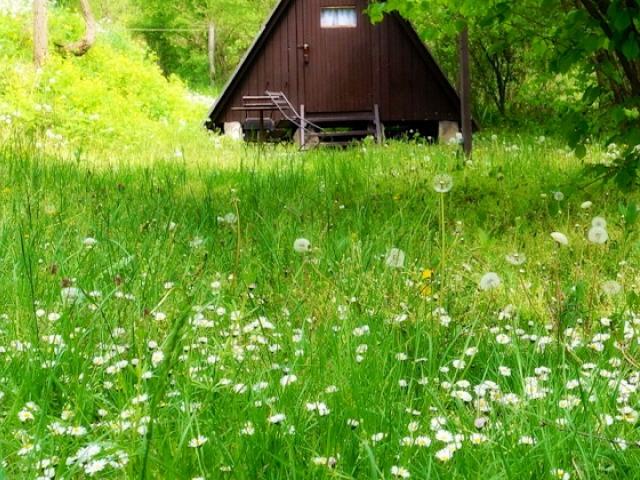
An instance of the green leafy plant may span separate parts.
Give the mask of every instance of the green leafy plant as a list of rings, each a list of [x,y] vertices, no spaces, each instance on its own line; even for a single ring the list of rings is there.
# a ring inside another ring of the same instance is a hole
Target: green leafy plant
[[[200,121],[209,105],[195,102],[183,82],[176,77],[166,78],[155,62],[155,57],[143,43],[134,40],[121,28],[114,26],[103,29],[94,48],[83,58],[63,58],[52,51],[46,66],[42,71],[35,71],[31,63],[30,25],[27,18],[0,16],[0,120],[0,135],[10,135],[11,131],[30,132],[41,140],[43,145],[68,151],[80,148],[96,151],[109,151],[112,156],[127,155],[145,145],[160,146],[174,141],[177,135],[193,135],[200,127]],[[83,26],[78,14],[57,7],[50,12],[51,42],[77,38]]]

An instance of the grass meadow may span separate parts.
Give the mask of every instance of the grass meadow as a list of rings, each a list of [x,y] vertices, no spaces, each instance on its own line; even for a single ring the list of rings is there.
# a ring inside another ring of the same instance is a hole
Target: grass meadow
[[[229,145],[189,151],[152,161],[99,163],[47,155],[23,142],[5,142],[0,148],[0,432],[1,478],[12,479],[418,479],[640,479],[638,392],[640,381],[640,274],[636,198],[581,179],[582,163],[550,140],[481,138],[473,163],[464,164],[454,147],[404,143],[302,153],[290,148]]]

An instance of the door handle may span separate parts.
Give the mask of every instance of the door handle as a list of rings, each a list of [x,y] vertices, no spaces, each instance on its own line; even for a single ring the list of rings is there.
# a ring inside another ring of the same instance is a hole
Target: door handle
[[[297,48],[302,50],[303,52],[304,64],[308,64],[310,60],[310,45],[307,43],[305,43],[301,45],[296,46],[298,47]]]

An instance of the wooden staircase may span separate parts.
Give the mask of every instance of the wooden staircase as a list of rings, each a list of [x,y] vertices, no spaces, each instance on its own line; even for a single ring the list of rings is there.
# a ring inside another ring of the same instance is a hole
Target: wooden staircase
[[[374,105],[371,112],[354,112],[305,115],[304,105],[300,108],[302,126],[306,136],[300,143],[302,148],[318,145],[333,146],[345,146],[372,136],[378,144],[382,143],[384,139],[383,127],[380,121],[378,105]],[[320,129],[308,128],[309,123]]]
[[[305,106],[301,105],[298,112],[283,92],[266,91],[264,96],[243,96],[243,107],[233,107],[232,111],[244,111],[247,116],[243,127],[258,131],[258,139],[263,139],[265,131],[275,129],[275,124],[270,115],[278,111],[282,117],[297,129],[295,139],[301,149],[308,149],[319,145],[336,146],[345,146],[370,136],[374,137],[377,143],[382,143],[384,139],[384,130],[380,118],[378,104],[374,105],[371,111],[357,112],[310,114],[305,114]],[[258,113],[258,117],[250,117],[248,112]],[[269,117],[265,117],[265,113],[269,113]]]

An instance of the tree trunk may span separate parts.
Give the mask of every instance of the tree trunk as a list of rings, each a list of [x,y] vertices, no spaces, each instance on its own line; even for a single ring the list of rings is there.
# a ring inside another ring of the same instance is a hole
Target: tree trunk
[[[48,35],[47,12],[47,0],[34,0],[33,5],[33,26],[34,64],[36,68],[40,68],[44,66],[48,51]]]
[[[460,73],[460,85],[461,119],[462,131],[464,146],[464,152],[467,157],[471,157],[473,144],[472,141],[472,135],[471,94],[471,80],[469,56],[469,33],[468,26],[465,25],[459,37]]]
[[[215,24],[212,22],[210,22],[208,28],[208,50],[209,70],[209,74],[211,84],[215,83],[216,73],[215,57],[216,51],[216,33]]]
[[[607,14],[610,2],[606,0],[580,0],[580,2],[589,15],[600,24],[601,29],[610,40],[614,40],[616,35],[608,21]],[[631,96],[636,97],[640,97],[640,62],[636,59],[627,58],[624,51],[618,46],[615,50],[616,56],[624,72],[626,78],[629,83]],[[631,38],[637,35],[633,21],[630,27]]]
[[[64,45],[58,43],[57,45],[63,53],[70,54],[77,56],[83,56],[91,49],[95,42],[96,36],[96,22],[94,17],[88,0],[80,0],[80,3],[83,17],[85,21],[85,36],[77,42]]]

